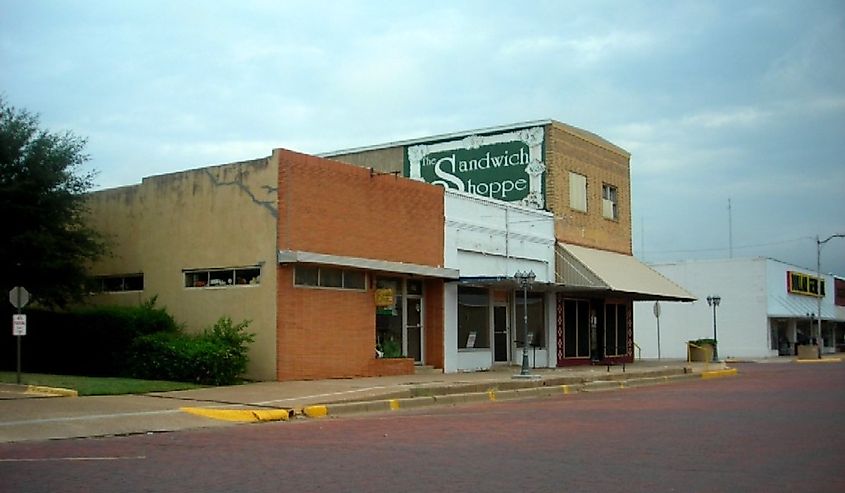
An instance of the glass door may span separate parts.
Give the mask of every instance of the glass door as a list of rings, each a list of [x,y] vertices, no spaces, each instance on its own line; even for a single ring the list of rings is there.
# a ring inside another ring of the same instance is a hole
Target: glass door
[[[509,345],[508,328],[508,306],[505,304],[496,304],[494,307],[494,362],[508,362]]]
[[[415,363],[422,363],[423,359],[422,348],[422,300],[419,298],[414,298],[408,297],[407,302],[407,322],[405,328],[406,356],[414,359]]]
[[[423,323],[424,318],[423,307],[423,285],[422,281],[413,279],[405,279],[405,291],[407,299],[404,338],[405,344],[404,348],[406,357],[413,358],[415,363],[421,364],[424,362]]]
[[[416,363],[424,363],[424,337],[423,322],[424,318],[423,287],[422,281],[412,279],[390,278],[378,278],[376,282],[376,288],[390,290],[395,303],[391,306],[377,308],[376,315],[376,334],[377,344],[381,349],[383,356],[388,358],[403,357],[413,358]]]

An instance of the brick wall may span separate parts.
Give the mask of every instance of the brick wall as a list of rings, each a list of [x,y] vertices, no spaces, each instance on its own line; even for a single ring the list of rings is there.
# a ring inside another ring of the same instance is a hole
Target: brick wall
[[[428,280],[425,285],[425,313],[426,315],[424,323],[425,337],[425,347],[426,363],[436,368],[444,369],[444,333],[445,329],[444,324],[444,285],[442,281],[438,280]]]
[[[598,137],[576,129],[555,123],[546,127],[547,191],[548,208],[556,215],[555,235],[558,240],[578,245],[632,255],[630,174],[629,155],[624,151]],[[569,196],[569,171],[587,176],[587,213],[570,209]],[[602,186],[604,182],[617,187],[618,217],[615,221],[602,216]]]
[[[278,149],[273,154],[279,165],[279,211],[278,244],[280,249],[411,263],[442,267],[444,218],[443,190],[438,187],[390,175],[372,174],[368,169]],[[372,273],[368,273],[368,290],[362,291],[293,287],[293,266],[281,265],[277,275],[277,364],[279,380],[308,379],[405,374],[413,372],[412,360],[378,360],[374,357],[375,343],[375,307]],[[426,283],[426,351],[442,368],[443,281],[429,279]]]
[[[284,150],[276,150],[279,162],[279,248],[293,250],[413,263],[432,266],[443,266],[444,192],[442,188],[392,175],[379,174],[368,169]]]

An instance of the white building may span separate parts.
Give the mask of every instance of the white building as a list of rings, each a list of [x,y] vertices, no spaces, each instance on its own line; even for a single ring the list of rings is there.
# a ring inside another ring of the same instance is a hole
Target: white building
[[[748,258],[652,264],[651,267],[695,295],[698,301],[690,303],[660,303],[659,338],[658,344],[658,320],[655,316],[654,302],[635,302],[636,342],[641,349],[643,358],[658,358],[673,359],[686,359],[687,341],[703,338],[714,338],[714,308],[708,304],[707,297],[719,295],[721,301],[715,309],[715,333],[720,358],[762,358],[795,353],[795,343],[810,342],[818,335],[817,314],[821,311],[824,352],[835,352],[837,345],[845,344],[845,312],[840,305],[845,302],[834,295],[842,282],[831,275],[822,275],[822,296],[818,296],[817,275],[811,270],[766,258]]]
[[[555,283],[555,252],[554,217],[551,213],[447,189],[445,196],[445,218],[444,257],[445,267],[460,270],[461,281],[445,285],[445,372],[481,370],[490,368],[496,363],[521,363],[521,326],[516,319],[522,320],[522,297],[515,296],[513,276],[517,272],[534,271],[536,287]],[[547,341],[554,341],[554,293],[532,290],[529,311],[532,330],[543,330],[531,351],[532,366],[544,367],[555,366],[554,351],[549,351]],[[470,320],[459,324],[459,309],[463,306],[466,317],[479,317],[474,326]]]

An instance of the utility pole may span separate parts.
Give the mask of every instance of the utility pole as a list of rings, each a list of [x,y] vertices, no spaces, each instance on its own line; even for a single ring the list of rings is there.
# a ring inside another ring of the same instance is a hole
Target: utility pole
[[[822,245],[834,238],[845,238],[845,234],[833,234],[821,241],[818,235],[816,236],[817,250],[817,309],[816,313],[817,319],[817,341],[819,345],[819,357],[821,357],[822,345],[821,311],[822,291],[822,279],[820,263],[821,249]]]
[[[729,230],[729,258],[733,259],[733,251],[732,228],[732,212],[731,199],[729,196],[728,201],[728,208]]]

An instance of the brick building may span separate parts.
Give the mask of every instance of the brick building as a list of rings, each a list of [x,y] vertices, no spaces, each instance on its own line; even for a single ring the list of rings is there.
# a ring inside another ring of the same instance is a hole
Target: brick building
[[[450,190],[478,195],[532,209],[549,211],[553,216],[554,272],[548,280],[540,276],[532,291],[531,344],[538,366],[558,366],[588,364],[594,361],[633,361],[633,300],[692,301],[695,297],[632,257],[630,153],[594,134],[550,119],[327,153],[322,156],[440,185]],[[489,276],[466,276],[460,265],[455,265],[461,272],[457,296],[458,311],[462,308],[461,293],[486,293],[490,298],[488,323],[496,338],[508,351],[491,349],[491,363],[515,361],[522,343],[517,322],[522,319],[521,306],[517,303],[513,275],[517,269]],[[476,352],[459,341],[458,353]],[[518,250],[499,254],[516,258],[522,256]],[[464,321],[458,313],[457,326]]]
[[[413,373],[415,365],[426,365],[449,372],[491,368],[495,364],[518,363],[525,343],[520,322],[528,310],[528,341],[534,366],[552,367],[604,360],[633,360],[633,300],[692,300],[692,296],[631,257],[629,153],[592,134],[551,120],[432,137],[335,153],[318,157],[277,149],[267,158],[145,178],[141,184],[93,193],[90,197],[93,226],[115,239],[114,255],[92,266],[92,274],[102,281],[103,291],[92,298],[97,303],[135,303],[155,295],[186,326],[198,329],[224,315],[253,321],[250,330],[256,333],[248,376],[263,381]],[[531,270],[537,277],[525,299],[514,280],[515,272]]]

